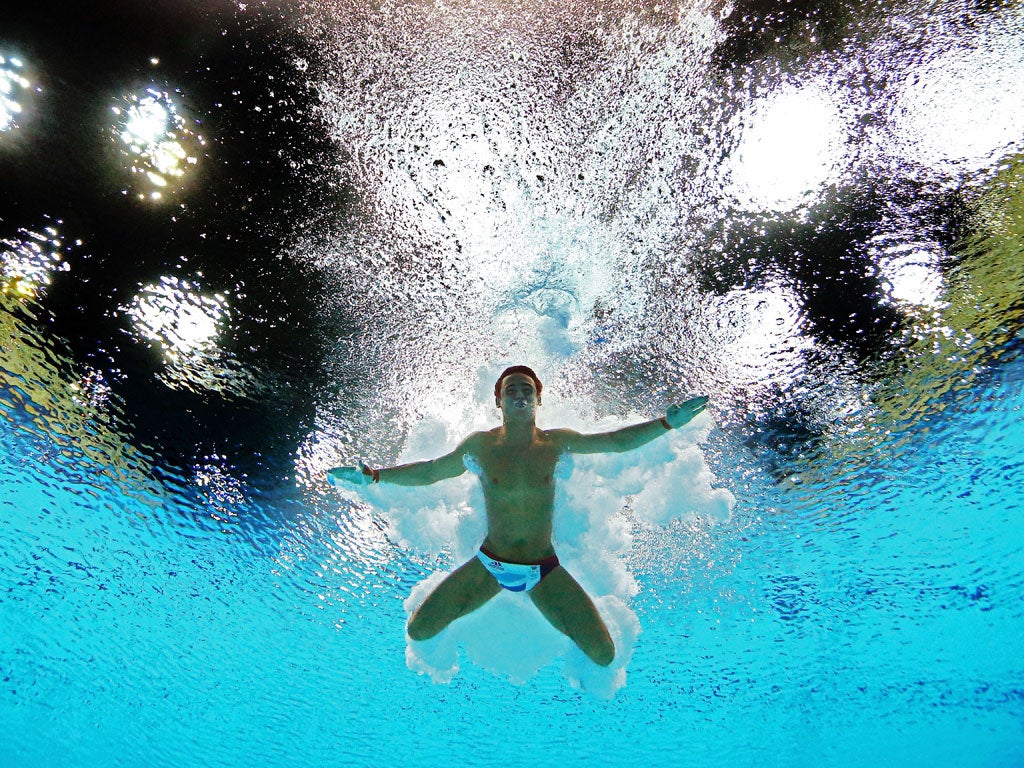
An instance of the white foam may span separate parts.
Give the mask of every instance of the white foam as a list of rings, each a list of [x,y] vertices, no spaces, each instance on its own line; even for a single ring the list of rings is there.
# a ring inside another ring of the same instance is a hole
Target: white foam
[[[449,683],[459,669],[457,637],[455,632],[446,631],[427,641],[413,642],[407,637],[406,662],[409,668],[422,674],[428,674],[436,683]],[[415,586],[404,603],[405,610],[410,614],[444,578],[447,574],[443,572],[436,572]]]
[[[518,684],[528,680],[542,668],[561,660],[566,678],[576,688],[607,699],[626,683],[626,671],[641,625],[629,602],[639,587],[627,567],[634,525],[661,526],[678,519],[701,519],[710,524],[727,519],[736,500],[727,490],[713,487],[715,479],[698,445],[714,426],[710,416],[702,415],[686,426],[635,451],[619,454],[575,456],[572,476],[558,483],[553,541],[562,564],[592,596],[616,644],[616,658],[609,668],[598,667],[544,620],[527,595],[503,592],[476,612],[454,623],[436,638],[426,642],[407,641],[407,665],[441,683],[448,683],[458,671],[461,651],[474,664]],[[458,564],[474,556],[486,532],[482,494],[475,476],[468,474],[427,487],[369,486],[360,490],[363,498],[378,508],[389,522],[391,536],[413,551],[436,556],[450,546]],[[477,387],[477,411],[467,410],[455,425],[424,418],[412,430],[401,462],[438,456],[454,448],[464,435],[486,422],[489,409],[493,426],[498,417],[485,386]],[[643,420],[639,417],[586,423],[565,403],[550,403],[550,394],[537,419],[541,427],[567,426],[585,432],[606,430]],[[438,571],[416,586],[404,604],[409,615],[446,574]],[[623,511],[627,498],[632,497],[632,518]]]

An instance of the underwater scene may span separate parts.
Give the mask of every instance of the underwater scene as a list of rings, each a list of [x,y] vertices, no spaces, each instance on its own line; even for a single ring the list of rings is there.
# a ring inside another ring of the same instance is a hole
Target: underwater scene
[[[0,766],[589,766],[936,766],[1018,768],[1024,760],[1024,5],[1017,0],[892,2],[536,0],[169,0],[8,3],[0,13]],[[536,425],[590,435],[669,418],[643,446],[562,456],[550,475],[553,551],[593,602],[616,651],[610,665],[596,664],[538,609],[543,591],[501,593],[428,640],[411,639],[405,624],[446,576],[475,557],[490,528],[495,479],[472,462],[415,487],[388,481],[388,467],[442,457],[509,418],[493,389],[510,365],[530,365],[544,385]],[[707,395],[707,410],[676,424],[674,406]],[[328,482],[336,467],[351,467],[356,482]]]

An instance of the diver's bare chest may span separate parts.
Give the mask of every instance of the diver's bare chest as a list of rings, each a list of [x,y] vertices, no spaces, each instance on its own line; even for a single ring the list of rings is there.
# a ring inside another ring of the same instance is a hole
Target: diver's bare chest
[[[501,489],[507,492],[526,490],[538,490],[550,488],[554,481],[554,472],[558,457],[552,449],[536,448],[531,450],[495,450],[484,452],[479,456],[483,485],[496,489]]]

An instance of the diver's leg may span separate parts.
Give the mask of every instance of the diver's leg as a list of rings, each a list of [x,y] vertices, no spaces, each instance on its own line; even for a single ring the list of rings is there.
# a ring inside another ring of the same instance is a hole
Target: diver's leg
[[[558,566],[539,582],[529,593],[533,601],[544,616],[553,626],[573,640],[588,657],[600,666],[608,666],[614,659],[615,647],[606,627],[591,599],[571,575],[563,567]]]
[[[474,557],[445,578],[413,613],[407,625],[408,634],[414,640],[420,641],[430,639],[438,634],[453,621],[479,608],[500,592],[501,587],[478,559]]]

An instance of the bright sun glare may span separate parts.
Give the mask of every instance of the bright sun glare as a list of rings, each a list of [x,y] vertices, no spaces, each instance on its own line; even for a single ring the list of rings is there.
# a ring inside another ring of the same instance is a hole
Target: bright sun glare
[[[898,93],[892,118],[892,133],[898,147],[906,157],[934,170],[942,172],[982,170],[1024,139],[1024,49],[1017,32],[993,35],[976,43],[944,51],[924,66],[916,69],[906,77]]]
[[[812,202],[813,194],[837,175],[844,152],[846,130],[833,98],[825,91],[812,85],[801,88],[786,87],[754,103],[740,118],[741,138],[729,168],[732,182],[732,192],[742,205],[758,209],[789,211]]]
[[[181,181],[188,167],[197,164],[198,148],[205,144],[203,139],[189,130],[169,96],[151,87],[142,97],[134,95],[127,98],[127,106],[116,106],[111,109],[119,119],[115,129],[121,141],[122,150],[132,174],[145,181],[138,184],[137,196],[141,199],[159,200],[172,181]]]
[[[23,109],[23,94],[30,86],[30,82],[20,73],[24,65],[20,59],[0,55],[0,132],[9,130],[16,125],[17,116],[21,114]]]
[[[215,344],[221,324],[227,313],[226,299],[218,294],[203,295],[190,283],[166,276],[158,283],[146,286],[138,294],[127,311],[140,335],[148,340],[159,343],[169,357],[185,355],[202,350]]]
[[[40,231],[20,229],[15,237],[0,239],[0,291],[26,299],[36,297],[52,280],[53,273],[70,271],[70,266],[61,253],[64,243],[55,227],[47,227]]]

